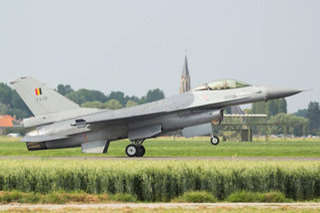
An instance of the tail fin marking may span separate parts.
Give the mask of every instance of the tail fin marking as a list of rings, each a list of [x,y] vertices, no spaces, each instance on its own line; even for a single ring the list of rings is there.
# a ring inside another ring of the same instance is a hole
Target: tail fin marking
[[[43,83],[39,82],[33,78],[29,77],[23,77],[11,82],[12,85],[34,115],[37,116],[55,113],[63,111],[71,110],[80,108],[78,105],[60,94],[47,86]]]

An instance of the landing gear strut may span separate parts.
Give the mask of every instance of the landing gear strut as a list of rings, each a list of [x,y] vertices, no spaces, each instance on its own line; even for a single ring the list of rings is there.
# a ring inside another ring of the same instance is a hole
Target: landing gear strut
[[[212,135],[210,141],[212,145],[218,145],[220,141],[219,137]]]
[[[144,141],[144,139],[140,139],[142,140],[135,140],[131,141],[131,145],[130,143],[126,148],[126,154],[130,157],[140,157],[144,156],[145,152],[145,149],[143,145],[142,144]]]

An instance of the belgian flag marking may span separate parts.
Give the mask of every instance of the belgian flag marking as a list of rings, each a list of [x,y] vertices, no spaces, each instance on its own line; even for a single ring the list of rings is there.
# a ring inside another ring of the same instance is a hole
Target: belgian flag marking
[[[38,96],[42,94],[41,88],[35,88],[35,92],[36,96]]]

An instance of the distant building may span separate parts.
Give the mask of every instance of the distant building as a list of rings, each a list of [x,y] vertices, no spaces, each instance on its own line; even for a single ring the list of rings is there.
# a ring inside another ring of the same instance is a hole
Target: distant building
[[[15,118],[9,115],[0,115],[0,134],[2,134],[4,129],[6,128],[10,128],[14,126],[14,124]]]
[[[189,73],[187,60],[187,56],[185,56],[184,66],[183,67],[181,79],[180,88],[180,93],[183,93],[190,90],[191,88],[190,76]]]
[[[0,115],[0,127],[13,127],[14,123],[13,123],[15,119],[11,116],[9,115]]]

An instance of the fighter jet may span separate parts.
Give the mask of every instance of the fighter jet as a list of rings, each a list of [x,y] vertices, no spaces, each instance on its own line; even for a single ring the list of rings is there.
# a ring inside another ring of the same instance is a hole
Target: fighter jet
[[[107,153],[110,142],[128,138],[131,142],[124,150],[129,157],[142,157],[145,153],[143,142],[147,139],[170,134],[180,130],[184,136],[191,137],[195,134],[212,134],[212,125],[222,122],[224,109],[229,106],[237,105],[286,97],[299,93],[303,90],[274,88],[262,86],[254,86],[235,80],[222,80],[204,84],[187,92],[161,100],[128,108],[124,108],[116,110],[106,110],[81,107],[52,89],[30,77],[24,77],[10,82],[31,111],[35,116],[23,120],[24,127],[30,127],[35,128],[26,134],[22,139],[29,151],[36,150],[54,149],[76,147],[81,147],[83,153]],[[213,145],[217,145],[220,140],[213,134],[210,140]]]

